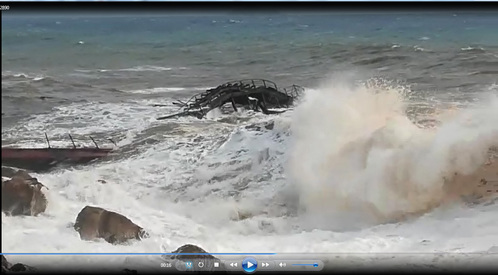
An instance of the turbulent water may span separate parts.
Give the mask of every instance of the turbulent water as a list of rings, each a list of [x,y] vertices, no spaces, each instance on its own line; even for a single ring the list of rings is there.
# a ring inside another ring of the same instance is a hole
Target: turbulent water
[[[4,13],[2,17],[2,145],[45,147],[44,132],[50,137],[52,146],[67,146],[69,132],[79,145],[93,146],[89,135],[105,143],[108,137],[116,141],[120,153],[111,159],[73,168],[62,168],[34,175],[49,188],[47,212],[37,217],[2,217],[2,252],[169,252],[186,243],[195,243],[210,252],[412,253],[471,252],[495,252],[498,244],[498,206],[493,202],[496,186],[484,203],[468,204],[449,199],[444,180],[455,173],[470,174],[486,162],[489,149],[498,145],[498,51],[497,14],[436,13],[342,14],[232,14],[177,15],[124,17],[80,16],[24,16]],[[241,110],[237,113],[211,112],[206,119],[185,118],[157,121],[157,117],[178,111],[171,103],[227,81],[259,77],[275,81],[280,88],[296,83],[307,88],[295,108],[274,116]],[[127,245],[112,245],[103,241],[83,242],[72,226],[78,213],[87,204],[119,212],[149,231],[150,238]],[[44,265],[45,259],[12,257],[28,264]],[[124,265],[131,264],[127,256],[112,260]],[[146,262],[159,263],[159,256],[145,256]],[[78,256],[66,256],[76,261],[92,261]]]

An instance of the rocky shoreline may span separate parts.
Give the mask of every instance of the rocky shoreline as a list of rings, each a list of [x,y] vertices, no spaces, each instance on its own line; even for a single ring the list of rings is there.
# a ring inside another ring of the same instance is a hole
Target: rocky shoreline
[[[147,230],[136,224],[124,215],[96,206],[87,205],[78,213],[73,227],[79,234],[82,241],[91,241],[102,239],[113,245],[125,245],[132,241],[139,241],[149,237]],[[37,216],[45,211],[49,203],[44,192],[49,189],[26,171],[8,167],[2,167],[2,211],[8,216]],[[444,199],[441,203],[449,202],[457,200],[467,204],[481,203],[486,200],[495,197],[498,192],[498,158],[496,148],[492,148],[487,162],[470,174],[462,174],[456,173],[449,178],[445,178],[444,189]],[[191,244],[186,244],[171,252],[177,255],[162,255],[163,259],[169,261],[206,260],[219,260],[197,245]],[[36,271],[36,268],[21,263],[11,264],[2,254],[2,273],[19,272],[29,272]],[[136,270],[123,269],[123,273],[136,274]],[[176,253],[191,253],[188,255],[180,255]],[[195,253],[202,255],[190,255]]]
[[[150,236],[145,229],[139,226],[123,215],[103,208],[87,205],[78,214],[73,227],[80,235],[80,239],[86,241],[93,241],[98,239],[102,239],[114,245],[127,245],[131,240],[139,241]],[[33,177],[26,171],[19,169],[8,167],[2,167],[2,211],[8,216],[37,216],[46,210],[48,203],[46,196],[42,188],[49,189],[46,186]],[[164,256],[164,260],[169,260],[184,261],[198,259],[204,259],[217,260],[217,258],[209,254],[203,249],[198,246],[191,244],[185,244],[170,253],[186,253],[197,254],[201,253],[203,255],[182,255]],[[23,272],[35,272],[40,271],[36,268],[20,263],[12,264],[2,254],[2,273]],[[137,274],[137,270],[123,269],[122,271],[127,274]]]

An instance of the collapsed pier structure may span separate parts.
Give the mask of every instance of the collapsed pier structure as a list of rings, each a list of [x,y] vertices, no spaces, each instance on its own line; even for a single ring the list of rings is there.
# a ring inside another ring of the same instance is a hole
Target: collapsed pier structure
[[[50,142],[46,133],[44,134],[49,148],[34,148],[24,147],[20,148],[2,147],[1,151],[2,157],[2,166],[14,167],[22,169],[26,169],[35,172],[41,172],[46,171],[60,164],[82,164],[87,163],[93,160],[110,156],[114,148],[110,147],[99,147],[95,140],[90,135],[90,139],[95,143],[95,147],[77,147],[71,135],[69,134],[73,147],[59,148],[50,147]],[[116,146],[118,145],[111,139],[108,139]]]
[[[302,86],[292,85],[281,90],[279,90],[276,84],[272,81],[261,79],[248,79],[225,83],[215,88],[209,89],[204,92],[195,95],[185,102],[177,101],[172,103],[182,108],[180,112],[170,115],[157,118],[159,120],[183,116],[194,116],[198,118],[203,118],[207,113],[213,109],[222,107],[225,103],[231,103],[234,110],[237,111],[237,105],[241,105],[256,111],[261,111],[265,114],[280,113],[279,111],[273,111],[268,109],[275,108],[289,108],[305,89]]]

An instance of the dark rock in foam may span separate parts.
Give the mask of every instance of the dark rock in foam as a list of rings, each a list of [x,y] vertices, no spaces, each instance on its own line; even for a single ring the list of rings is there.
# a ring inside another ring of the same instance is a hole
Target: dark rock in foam
[[[86,206],[81,210],[76,219],[74,229],[78,231],[82,240],[94,240],[99,238],[103,238],[108,242],[114,244],[122,244],[129,240],[140,240],[148,237],[148,233],[141,227],[132,222],[131,220],[118,213],[106,210],[100,207]]]
[[[27,172],[20,170],[13,174],[11,179],[6,181],[2,181],[2,211],[8,215],[16,216],[17,215],[27,215],[36,216],[45,211],[48,203],[45,194],[40,190],[45,186],[35,178],[31,177]]]

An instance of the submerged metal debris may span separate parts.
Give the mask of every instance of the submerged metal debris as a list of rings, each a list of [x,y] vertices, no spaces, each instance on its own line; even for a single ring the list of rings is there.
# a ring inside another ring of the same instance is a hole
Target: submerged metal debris
[[[172,103],[182,108],[179,113],[174,114],[157,118],[159,120],[182,116],[195,116],[202,119],[207,113],[213,109],[222,107],[226,103],[231,103],[235,111],[237,111],[237,105],[248,107],[256,111],[260,110],[266,114],[279,113],[283,111],[272,111],[268,108],[287,108],[293,105],[295,99],[299,97],[304,90],[301,86],[293,85],[280,90],[274,82],[268,80],[258,79],[249,79],[226,83],[198,94],[194,96],[185,102],[179,101]]]
[[[2,147],[2,166],[7,166],[30,170],[36,172],[40,172],[48,170],[59,164],[65,163],[70,164],[78,164],[87,163],[93,160],[106,157],[115,149],[111,147],[104,148],[99,147],[95,140],[90,136],[90,138],[95,145],[95,148],[85,147],[77,148],[71,135],[69,135],[73,146],[72,148],[55,148],[51,147],[47,134],[44,134],[49,148],[20,148]],[[112,139],[108,139],[115,145],[116,145]]]

